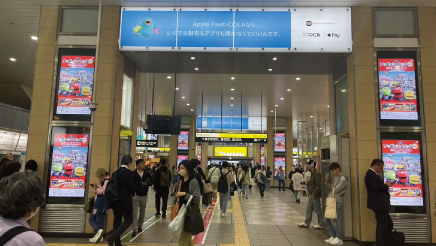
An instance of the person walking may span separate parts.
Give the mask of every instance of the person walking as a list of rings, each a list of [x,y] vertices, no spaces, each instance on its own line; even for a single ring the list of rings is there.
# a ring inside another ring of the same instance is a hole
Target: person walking
[[[105,195],[105,191],[110,178],[109,173],[103,168],[98,168],[95,175],[98,179],[98,183],[91,186],[94,192],[94,206],[89,218],[89,222],[94,230],[94,237],[88,240],[90,241],[88,242],[95,243],[103,240],[103,233],[104,231],[106,214],[108,213],[109,209],[109,204],[106,199]]]
[[[213,197],[216,198],[217,198],[217,191],[218,183],[220,176],[220,170],[218,166],[217,168],[217,164],[213,163],[212,166],[212,167],[209,171],[209,179],[212,187],[213,193]]]
[[[242,183],[240,182],[241,176],[243,169],[243,165],[241,162],[239,165],[238,163],[237,174],[236,172],[237,179],[236,177],[237,182],[236,180],[238,186],[240,190],[239,194],[242,194]]]
[[[370,168],[367,172],[365,178],[365,184],[367,191],[367,208],[373,210],[375,214],[377,224],[376,231],[376,246],[386,246],[391,245],[392,239],[392,235],[393,223],[389,213],[390,207],[391,206],[390,201],[389,187],[392,187],[393,183],[392,182],[388,182],[384,184],[382,176],[384,165],[383,160],[378,159],[374,159],[371,164]]]
[[[300,203],[300,200],[302,188],[302,184],[304,181],[304,179],[302,173],[301,174],[302,170],[298,168],[297,168],[292,176],[292,180],[294,193],[295,202]]]
[[[254,182],[255,172],[256,174],[256,168],[252,166],[254,165],[250,164],[249,167],[250,174],[249,189],[252,189],[252,185]]]
[[[257,169],[256,175],[257,181],[258,179],[258,184],[261,197],[262,198],[264,197],[265,185],[266,181],[267,183],[265,167],[263,166],[262,165],[258,171]]]
[[[173,165],[171,169],[172,169],[171,172],[172,179],[171,184],[170,191],[171,195],[169,196],[174,196],[174,195],[176,191],[176,184],[177,184],[179,179],[179,175],[175,165]]]
[[[292,166],[291,170],[288,177],[289,179],[289,183],[290,181],[289,187],[292,192],[293,193],[294,193],[293,184],[292,177],[295,172],[296,174],[296,170],[294,166]]]
[[[121,162],[121,166],[111,176],[116,179],[116,181],[118,188],[119,199],[113,202],[109,202],[109,207],[113,209],[114,220],[113,223],[113,230],[111,234],[106,235],[105,239],[108,243],[109,246],[113,246],[114,244],[117,246],[122,246],[120,237],[125,230],[128,229],[133,222],[133,211],[132,198],[135,194],[135,189],[133,173],[130,169],[133,160],[130,155],[122,156]]]
[[[272,173],[269,166],[267,168],[266,175],[267,181],[266,188],[269,192],[270,189],[270,187],[271,181]]]
[[[279,183],[279,192],[282,188],[283,191],[285,191],[285,183],[286,175],[282,167],[280,166],[278,171],[277,174],[279,181],[278,179]]]
[[[184,204],[186,205],[190,197],[193,196],[193,201],[192,199],[191,204],[200,204],[200,187],[198,182],[196,178],[196,173],[191,162],[186,160],[180,163],[179,167],[181,179],[180,178],[181,185],[177,183],[177,187],[181,186],[174,198],[172,203],[171,210],[173,210],[175,205],[177,202],[177,198],[179,198],[179,208]],[[179,246],[194,246],[194,244],[191,233],[187,232],[182,229],[181,235],[179,239]]]
[[[227,216],[225,214],[227,210],[227,206],[230,196],[230,184],[234,182],[234,179],[232,173],[229,169],[229,163],[225,161],[222,163],[223,168],[221,172],[220,179],[218,183],[218,190],[220,194],[220,205],[221,211],[220,213],[222,217],[223,217]]]
[[[325,183],[326,186],[329,191],[328,197],[331,197],[333,193],[336,201],[336,212],[338,218],[334,219],[335,226],[334,228],[332,224],[331,219],[324,218],[325,224],[331,235],[329,239],[325,240],[326,243],[330,243],[332,245],[342,245],[343,243],[342,237],[341,216],[341,209],[343,200],[348,183],[348,178],[342,173],[340,169],[340,165],[336,162],[332,162],[329,166],[329,171],[335,176],[331,185],[326,180]]]
[[[298,226],[308,228],[312,220],[313,210],[317,214],[318,224],[312,227],[314,229],[322,229],[321,225],[322,221],[321,202],[320,203],[321,193],[321,174],[316,170],[315,163],[307,164],[307,166],[311,172],[311,180],[305,185],[308,185],[308,201],[306,211],[306,218],[305,222],[299,224]]]
[[[132,225],[133,229],[132,237],[136,237],[138,233],[142,233],[142,225],[144,224],[146,205],[147,203],[149,186],[152,180],[151,174],[145,170],[146,166],[145,160],[139,158],[136,162],[136,169],[133,173],[134,177],[135,189],[135,195],[132,199],[133,203],[133,223]],[[138,216],[138,210],[139,212],[139,219]]]
[[[245,196],[247,200],[248,198],[248,193],[250,181],[250,170],[247,164],[243,166],[243,169],[240,176],[240,180],[239,180],[242,185],[242,196]]]
[[[162,218],[166,218],[166,213],[169,193],[169,189],[171,184],[171,172],[167,166],[166,164],[166,160],[162,158],[161,160],[160,158],[160,165],[158,169],[156,169],[153,179],[154,181],[155,199],[156,215],[155,213],[155,217],[162,216]],[[161,198],[162,200],[162,208],[161,205]]]

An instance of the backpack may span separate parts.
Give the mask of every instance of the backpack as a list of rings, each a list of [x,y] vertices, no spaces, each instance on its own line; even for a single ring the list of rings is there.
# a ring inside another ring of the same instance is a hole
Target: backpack
[[[4,245],[17,235],[18,235],[25,232],[30,231],[34,231],[30,229],[23,226],[17,226],[19,227],[15,227],[5,232],[0,238],[0,245]]]
[[[228,183],[227,176],[230,172],[230,171],[225,174],[225,175],[221,173],[221,177],[219,178],[218,185],[218,192],[222,193],[226,193],[228,190]]]
[[[219,177],[217,171],[215,175],[215,171],[218,169],[219,170],[216,166],[215,168],[212,172],[210,179],[210,182],[213,183],[218,183],[219,181]]]
[[[171,175],[168,169],[166,172],[163,172],[161,169],[161,185],[162,187],[166,187],[170,186],[171,180]]]
[[[106,199],[109,203],[114,202],[120,199],[119,186],[118,188],[117,180],[118,178],[124,170],[127,170],[124,168],[119,172],[114,174],[107,184],[105,191],[105,195]]]

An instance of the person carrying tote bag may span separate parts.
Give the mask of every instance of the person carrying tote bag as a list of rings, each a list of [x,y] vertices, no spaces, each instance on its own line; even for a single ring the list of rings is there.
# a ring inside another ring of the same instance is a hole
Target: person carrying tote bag
[[[179,245],[186,246],[195,246],[192,238],[193,233],[184,229],[197,228],[204,225],[201,218],[201,224],[196,216],[198,210],[199,213],[200,196],[201,198],[200,185],[195,177],[196,173],[191,162],[189,161],[182,161],[179,166],[180,170],[181,179],[180,180],[180,191],[176,193],[173,202],[172,209],[174,209],[178,197],[179,201],[179,205],[183,208],[187,207],[186,208],[186,213],[183,224],[184,223],[179,240]],[[188,202],[189,200],[193,200],[189,203]],[[177,216],[175,222],[179,216]],[[191,226],[186,226],[189,224]]]
[[[180,203],[179,198],[177,198],[177,202],[176,203],[172,209],[171,214],[171,221],[173,221],[176,217],[178,214],[180,210]],[[179,187],[178,192],[180,192],[182,182],[180,180],[179,182]]]

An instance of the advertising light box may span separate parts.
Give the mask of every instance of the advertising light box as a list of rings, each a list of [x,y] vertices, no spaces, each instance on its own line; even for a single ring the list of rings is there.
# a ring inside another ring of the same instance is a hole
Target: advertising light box
[[[179,136],[178,134],[178,150],[189,150],[189,131],[181,131]]]
[[[178,155],[177,158],[177,167],[182,161],[187,160],[188,160],[188,155]]]
[[[285,172],[285,176],[286,174],[286,158],[284,157],[275,157],[274,160],[274,175],[277,175],[277,173],[280,167],[282,167],[284,172]]]
[[[267,134],[243,134],[221,133],[196,133],[196,139],[195,137],[196,142],[228,142],[249,143],[267,143]]]
[[[283,153],[286,151],[286,142],[285,133],[275,133],[274,136],[274,152],[278,152]]]
[[[247,157],[247,147],[220,147],[216,146],[215,148],[214,146],[214,156],[217,157]]]
[[[202,145],[198,145],[197,148],[197,158],[201,163],[202,157]]]
[[[51,168],[50,170],[49,197],[78,197],[83,198],[85,195],[87,166],[88,158],[89,134],[55,134],[54,137]]]
[[[65,114],[88,115],[90,114],[89,104],[92,100],[94,74],[95,56],[61,56],[61,65],[59,79],[59,87],[57,91],[58,95],[57,109],[56,113],[60,115]]]
[[[262,51],[262,49],[280,49],[295,52],[352,52],[351,25],[351,8],[347,7],[335,8],[294,8],[290,10],[286,9],[271,8],[247,9],[241,8],[229,11],[220,9],[191,8],[187,10],[170,8],[160,8],[156,11],[148,8],[124,7],[121,14],[120,50],[133,51],[139,50],[164,51],[178,50],[197,51],[202,50],[206,47],[213,51],[228,51],[232,52],[234,47],[241,51]]]
[[[389,191],[391,198],[391,206],[423,206],[424,204],[422,178],[421,170],[422,170],[421,164],[420,141],[416,140],[382,140],[382,150],[383,160],[385,164],[384,167],[384,182],[393,182],[393,185]]]

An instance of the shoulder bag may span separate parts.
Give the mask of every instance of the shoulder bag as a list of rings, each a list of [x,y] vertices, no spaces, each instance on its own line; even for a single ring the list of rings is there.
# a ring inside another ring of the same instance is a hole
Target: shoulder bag
[[[204,231],[204,225],[202,216],[200,211],[199,204],[198,204],[196,199],[193,200],[195,201],[190,204],[190,205],[186,207],[186,212],[184,224],[184,231],[193,234],[191,235],[196,235]]]
[[[94,197],[90,198],[89,198],[88,202],[85,204],[84,209],[86,213],[91,213],[93,210],[95,201]]]
[[[334,197],[334,187],[332,190],[332,193],[330,197],[326,198],[326,203],[325,218],[330,219],[336,219],[337,217],[336,204],[336,200]]]
[[[173,221],[175,219],[179,212],[180,208],[180,202],[178,197],[177,200],[177,201],[172,210],[171,215],[171,221]],[[179,185],[179,189],[178,191],[180,192],[182,182],[180,179]]]

